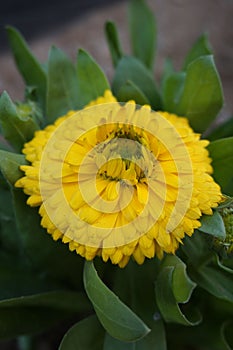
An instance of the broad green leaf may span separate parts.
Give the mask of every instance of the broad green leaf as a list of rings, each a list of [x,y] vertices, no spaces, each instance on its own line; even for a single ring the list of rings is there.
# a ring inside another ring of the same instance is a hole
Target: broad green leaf
[[[152,69],[153,67],[155,53],[156,39],[156,27],[155,18],[153,12],[149,8],[144,0],[131,0],[129,4],[129,21],[131,40],[133,55],[143,62],[148,69]]]
[[[233,135],[233,117],[231,117],[231,118],[217,126],[208,136],[208,139],[212,141],[223,138],[232,137]]]
[[[139,60],[134,57],[127,57],[123,57],[118,63],[113,81],[113,91],[116,96],[121,88],[127,81],[130,81],[136,85],[142,92],[149,101],[150,105],[156,110],[161,107],[161,99],[158,92],[156,87],[155,82],[151,73]]]
[[[226,235],[226,232],[223,220],[221,215],[216,211],[212,214],[214,215],[203,215],[201,218],[201,226],[198,230],[209,234],[222,239],[225,239]]]
[[[203,132],[215,118],[217,114],[220,110],[223,104],[223,96],[220,78],[211,55],[206,55],[198,58],[189,64],[186,71],[186,77],[183,92],[178,104],[177,109],[174,111],[179,115],[186,116],[189,120],[192,127],[198,132]]]
[[[0,169],[6,180],[13,186],[18,179],[23,176],[23,172],[19,169],[20,165],[28,164],[27,163],[27,162],[24,155],[14,153],[2,150],[0,150]]]
[[[0,136],[0,150],[9,151],[9,152],[13,151],[13,150],[7,142]]]
[[[62,290],[54,291],[45,293],[29,295],[27,296],[22,296],[15,298],[7,299],[0,301],[0,309],[6,308],[6,307],[10,308],[14,308],[19,306],[22,307],[46,307],[61,310],[65,310],[73,313],[78,312],[84,311],[91,310],[91,305],[87,298],[83,292],[77,292]]]
[[[163,103],[163,109],[171,113],[176,111],[183,89],[186,76],[186,72],[170,72],[172,73],[167,73],[163,80],[162,89],[163,89],[162,93]]]
[[[200,314],[196,310],[192,310],[187,318],[180,308],[178,303],[187,303],[191,296],[193,290],[195,286],[195,283],[191,281],[186,272],[185,264],[176,256],[166,256],[156,282],[155,289],[157,305],[163,317],[166,322],[173,322],[188,326],[191,326],[199,324],[201,320]]]
[[[85,262],[84,271],[84,286],[88,296],[92,303],[98,317],[103,326],[111,336],[123,341],[135,341],[147,335],[150,330],[140,318],[135,314],[109,289],[106,286],[99,278],[92,262]]]
[[[38,332],[46,329],[78,312],[83,312],[90,309],[88,302],[84,295],[80,293],[61,291],[54,291],[56,292],[45,293],[28,296],[23,296],[16,298],[0,301],[0,338],[5,338],[14,337],[22,334]]]
[[[114,22],[108,21],[105,25],[105,33],[108,45],[112,60],[113,66],[116,67],[118,63],[118,62],[123,56],[123,52],[120,43],[116,26]]]
[[[185,59],[183,69],[186,70],[189,64],[201,56],[210,55],[212,55],[213,54],[212,49],[208,40],[208,38],[206,34],[204,34],[200,36],[194,44],[190,51],[188,53]]]
[[[209,260],[192,270],[191,275],[192,279],[200,286],[211,294],[217,297],[217,298],[232,302],[233,302],[233,269],[228,268],[221,264],[217,255],[213,254]]]
[[[162,263],[163,268],[164,267],[169,266],[167,267],[173,266],[174,270],[172,278],[172,289],[177,302],[184,303],[188,302],[194,289],[197,285],[192,281],[191,281],[186,271],[186,266],[184,262],[178,257],[174,255],[167,255],[164,259]]]
[[[12,198],[9,187],[8,185],[1,184],[0,189],[0,240],[1,244],[0,249],[0,276],[1,285],[5,287],[0,288],[0,298],[5,291],[7,282],[2,279],[3,276],[9,277],[7,271],[5,264],[13,265],[15,271],[19,266],[18,259],[23,265],[23,258],[21,255],[22,252],[21,247],[21,241],[19,233],[16,226],[13,208]],[[13,281],[9,281],[10,283]],[[1,165],[1,159],[0,162]]]
[[[44,275],[38,274],[29,270],[28,266],[30,262],[28,261],[26,256],[23,253],[21,245],[19,243],[18,247],[18,251],[13,252],[8,249],[6,252],[6,247],[2,247],[0,257],[0,279],[1,283],[0,296],[0,300],[2,301],[11,299],[22,298],[22,296],[32,295],[46,292],[59,289],[63,287],[62,285],[55,281],[51,278],[46,278],[45,273]]]
[[[126,102],[130,100],[134,100],[137,104],[142,105],[149,104],[149,102],[145,95],[144,94],[133,82],[129,81],[128,81],[123,85],[122,85],[120,89],[119,89],[116,98],[117,96],[118,101],[122,102]]]
[[[18,113],[15,105],[12,101],[7,93],[3,92],[0,99],[0,123],[3,135],[17,151],[21,151],[24,143],[32,139],[35,131],[40,128],[35,121],[31,116],[22,116]]]
[[[219,320],[219,315],[212,304],[209,303],[210,295],[203,299],[202,298],[203,308],[206,312],[203,322],[199,325],[194,327],[186,327],[186,328],[174,325],[168,324],[167,327],[168,349],[184,349],[191,350],[189,349],[222,350],[230,350],[233,348],[229,348],[224,338],[225,334],[221,334],[223,326],[222,325],[222,320]],[[219,301],[215,299],[215,303]],[[200,297],[198,300],[200,303]],[[232,329],[231,332],[232,335]]]
[[[163,321],[156,305],[154,293],[154,281],[158,271],[159,261],[155,258],[150,260],[146,260],[143,265],[139,266],[131,260],[124,269],[117,270],[115,275],[113,288],[115,293],[126,303],[130,306],[130,307],[151,329],[150,333],[143,338],[131,344],[114,339],[107,335],[105,340],[106,346],[106,350],[108,350],[108,344],[111,343],[111,348],[109,344],[109,349],[120,349],[128,345],[129,350],[131,345],[132,349],[143,350],[149,349],[162,350],[166,350],[166,339]]]
[[[30,51],[25,41],[18,31],[11,27],[7,27],[7,32],[10,45],[13,52],[16,63],[19,70],[26,84],[33,87],[36,87],[36,95],[38,100],[41,104],[45,111],[46,87],[47,79],[46,74],[40,64]]]
[[[103,96],[105,90],[110,89],[110,87],[106,77],[104,73],[100,67],[92,57],[84,50],[80,49],[78,53],[77,60],[77,78],[78,84],[77,97],[78,107],[81,108],[87,104],[92,100],[94,100],[100,96]]]
[[[47,100],[47,119],[49,123],[53,123],[56,118],[63,115],[69,111],[77,108],[78,104],[78,89],[76,73],[75,68],[71,61],[68,58],[65,53],[56,47],[52,47],[49,54],[48,67],[48,77]]]
[[[41,271],[45,272],[48,277],[52,278],[65,285],[69,285],[75,287],[78,291],[82,285],[82,279],[83,259],[74,252],[70,252],[68,246],[60,241],[55,242],[47,232],[40,224],[41,219],[38,213],[38,208],[31,208],[26,203],[27,198],[21,190],[14,190],[13,193],[14,206],[17,225],[21,234],[24,251],[30,262],[30,266],[32,270]]]
[[[210,155],[212,159],[212,165],[214,169],[214,176],[215,180],[219,183],[221,187],[223,192],[229,195],[233,195],[233,189],[232,185],[233,175],[233,136],[228,138],[222,139],[215,141],[211,142],[208,148]]]
[[[147,336],[142,339],[141,339],[136,342],[132,342],[130,343],[121,341],[110,336],[110,335],[106,333],[103,350],[152,350],[150,349],[157,350],[165,350],[167,349],[166,344],[166,339],[165,332],[162,321],[158,321],[158,323],[156,322],[152,325],[151,331]]]
[[[104,330],[99,322],[97,317],[94,315],[88,317],[77,323],[72,327],[68,331],[63,338],[61,343],[58,350],[103,350],[103,344]]]

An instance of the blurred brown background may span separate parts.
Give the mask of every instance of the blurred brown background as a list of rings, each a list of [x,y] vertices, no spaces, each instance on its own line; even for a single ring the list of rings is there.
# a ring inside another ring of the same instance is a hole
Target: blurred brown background
[[[21,29],[35,55],[42,61],[46,60],[50,45],[54,44],[63,49],[74,59],[78,47],[82,47],[90,52],[104,69],[110,79],[113,72],[110,58],[105,39],[103,29],[104,22],[110,19],[115,21],[119,27],[120,35],[125,51],[129,53],[127,19],[127,1],[118,1],[105,3],[96,1],[89,2],[87,9],[77,7],[82,3],[66,0],[62,5],[58,2],[52,6],[45,7],[41,13],[27,10],[29,15],[22,25],[19,16],[5,17],[5,22],[10,21]],[[233,71],[232,67],[233,53],[233,31],[232,27],[233,9],[233,0],[147,0],[157,19],[158,35],[159,34],[157,59],[155,69],[158,77],[161,73],[164,57],[170,56],[175,61],[175,66],[179,68],[185,55],[198,36],[204,32],[208,33],[210,41],[214,50],[216,63],[222,79],[226,103],[224,114],[230,114],[233,110],[233,101],[231,94],[233,83]],[[12,58],[4,45],[0,57],[0,91],[6,89],[13,99],[23,98],[23,83],[14,65]]]

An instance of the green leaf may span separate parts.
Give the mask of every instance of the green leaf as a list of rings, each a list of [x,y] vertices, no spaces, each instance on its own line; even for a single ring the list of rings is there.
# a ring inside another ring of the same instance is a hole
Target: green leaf
[[[196,229],[194,233],[191,237],[185,236],[185,237],[183,241],[183,245],[180,246],[181,251],[184,253],[187,258],[187,266],[191,265],[196,269],[210,259],[213,253],[209,248],[208,239],[210,236],[204,233],[197,230]]]
[[[8,140],[11,144],[17,151],[21,151],[24,143],[32,139],[35,131],[39,129],[39,126],[31,116],[22,116],[17,113],[16,107],[6,92],[3,92],[0,99],[0,125],[4,136],[6,140]]]
[[[220,299],[232,302],[233,298],[233,277],[232,279],[233,270],[223,265],[219,260],[218,256],[212,251],[211,251],[207,240],[206,235],[200,232],[196,231],[192,237],[186,237],[183,243],[182,250],[188,258],[188,262],[190,267],[189,272],[191,278],[201,287],[206,290],[211,294],[215,296]]]
[[[176,111],[180,98],[182,94],[186,77],[186,73],[184,72],[171,72],[166,74],[166,77],[164,77],[162,86],[163,106],[164,110],[165,110],[172,113],[172,112]]]
[[[13,186],[18,179],[23,176],[23,172],[18,168],[22,165],[27,164],[27,162],[24,155],[9,152],[2,150],[0,150],[0,169],[6,180]]]
[[[0,199],[1,197],[0,206],[0,243],[1,241],[0,250],[0,280],[3,287],[0,290],[0,298],[4,294],[7,287],[7,283],[3,279],[5,275],[7,279],[8,274],[5,264],[13,265],[15,272],[18,267],[24,263],[24,257],[21,256],[22,251],[21,248],[21,238],[16,226],[14,213],[11,193],[8,185],[5,186],[1,185],[0,188]],[[14,282],[13,280],[9,282]],[[1,158],[0,163],[1,165]]]
[[[22,296],[18,298],[14,298],[0,301],[0,338],[5,338],[14,337],[22,334],[38,332],[46,329],[75,313],[89,310],[90,308],[87,300],[83,294],[79,293],[64,291],[54,291],[56,292],[45,293],[28,296]]]
[[[176,256],[171,256],[167,255],[164,259],[161,270],[158,276],[155,287],[156,298],[158,307],[163,317],[166,322],[173,322],[178,323],[184,325],[191,326],[199,324],[201,320],[200,314],[195,310],[191,310],[193,312],[189,314],[189,320],[181,310],[178,303],[187,303],[191,296],[192,292],[195,287],[195,283],[191,281],[186,272],[186,267],[184,263]]]
[[[112,60],[113,66],[116,67],[118,63],[118,62],[123,56],[123,52],[120,43],[116,26],[114,22],[108,21],[105,25],[105,33],[108,45]]]
[[[189,64],[201,56],[210,55],[212,55],[213,54],[212,49],[208,40],[208,38],[206,34],[204,34],[200,36],[194,44],[190,51],[188,53],[185,59],[183,69],[186,70]]]
[[[10,152],[14,150],[10,147],[10,146],[3,138],[3,136],[2,138],[0,134],[0,150],[8,151]]]
[[[215,180],[219,183],[221,187],[223,192],[229,195],[233,195],[233,188],[232,184],[233,178],[233,137],[222,139],[210,143],[208,147],[209,152],[212,159],[212,165],[214,169],[214,176]]]
[[[110,87],[106,77],[104,73],[100,67],[92,57],[84,50],[80,49],[78,53],[77,62],[77,66],[78,88],[77,92],[78,96],[78,107],[81,108],[90,102],[90,101],[95,99],[104,94],[105,90],[110,89]]]
[[[71,327],[65,335],[59,347],[59,350],[103,350],[103,343],[104,331],[98,320],[98,318],[94,315],[89,317],[77,323],[72,327]]]
[[[129,21],[131,40],[133,55],[135,56],[145,64],[145,66],[152,70],[153,67],[154,60],[156,41],[156,27],[155,18],[153,13],[146,4],[145,0],[131,0],[129,4]]]
[[[167,349],[166,344],[166,340],[164,328],[162,322],[157,322],[159,323],[154,322],[151,331],[147,336],[142,339],[141,339],[136,342],[132,342],[130,343],[121,341],[112,337],[108,334],[106,333],[103,350],[152,350],[150,349],[157,350],[165,350]]]
[[[233,269],[228,268],[221,264],[217,255],[213,254],[211,258],[194,269],[191,273],[192,279],[201,287],[206,290],[211,294],[215,296],[220,299],[228,301],[233,302]]]
[[[10,45],[13,52],[16,63],[19,70],[24,80],[27,85],[36,87],[37,91],[36,92],[38,101],[40,102],[45,111],[46,87],[47,79],[46,74],[40,64],[30,51],[25,41],[18,31],[11,27],[7,27],[7,32]]]
[[[40,225],[41,217],[39,216],[38,209],[29,207],[26,203],[27,198],[21,190],[14,190],[13,193],[14,206],[17,225],[20,232],[24,250],[24,253],[30,262],[31,269],[35,271],[42,271],[49,278],[55,279],[64,285],[69,285],[75,287],[78,291],[82,286],[82,281],[83,259],[74,252],[70,252],[68,246],[60,241],[54,241],[44,228]]]
[[[147,350],[145,349],[166,350],[166,340],[164,324],[155,302],[154,289],[154,281],[158,271],[159,263],[158,259],[153,259],[149,260],[146,260],[143,265],[139,266],[132,261],[130,261],[124,269],[117,269],[114,281],[113,290],[123,301],[129,305],[132,309],[151,329],[150,333],[143,338],[131,344],[117,340],[107,335],[105,339],[106,344],[104,350],[113,349],[125,349],[128,344],[128,349]]]
[[[198,132],[203,132],[215,118],[217,114],[220,110],[223,104],[223,96],[220,78],[211,55],[201,56],[189,64],[186,71],[186,77],[183,92],[179,102],[177,108],[174,112],[179,115],[186,116],[189,120],[192,127]]]
[[[218,238],[225,239],[226,235],[226,232],[223,220],[221,215],[216,211],[212,214],[214,215],[203,215],[201,218],[201,227],[197,229],[199,230],[199,231],[207,233],[214,236]]]
[[[134,100],[137,104],[142,105],[149,104],[149,102],[145,95],[144,94],[133,82],[129,81],[128,81],[123,85],[122,85],[118,91],[117,96],[118,101],[122,102],[126,102],[130,100]]]
[[[150,330],[136,314],[135,314],[124,304],[119,299],[111,290],[109,290],[99,278],[92,262],[85,262],[84,271],[84,286],[88,296],[92,303],[98,317],[103,326],[111,336],[123,341],[135,341],[147,335]]]
[[[224,122],[219,125],[208,135],[208,139],[212,141],[215,140],[223,138],[225,138],[233,136],[233,117],[230,118],[230,119]]]
[[[75,68],[71,61],[68,58],[65,53],[56,47],[52,47],[49,54],[48,67],[48,78],[47,101],[47,119],[49,123],[53,123],[56,118],[63,115],[69,111],[77,108],[78,104],[78,89],[76,73]]]
[[[127,81],[131,81],[133,83],[139,88],[149,101],[150,105],[155,109],[159,109],[161,105],[161,99],[158,92],[156,87],[155,82],[151,73],[139,60],[133,57],[123,57],[118,63],[113,81],[113,93],[117,96],[120,89]]]

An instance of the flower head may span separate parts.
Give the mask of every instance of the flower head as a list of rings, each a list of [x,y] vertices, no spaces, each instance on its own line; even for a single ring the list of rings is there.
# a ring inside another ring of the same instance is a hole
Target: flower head
[[[161,258],[165,252],[174,254],[185,234],[190,235],[201,225],[199,220],[202,214],[212,214],[212,208],[216,207],[221,199],[221,191],[211,176],[212,171],[211,162],[206,148],[208,141],[200,140],[200,135],[193,132],[186,119],[166,112],[152,112],[149,106],[138,107],[132,102],[122,105],[117,102],[108,90],[104,96],[91,103],[81,111],[77,112],[72,111],[44,129],[35,133],[35,137],[24,146],[23,152],[31,165],[20,167],[26,174],[16,182],[16,187],[21,187],[29,197],[27,203],[32,206],[39,206],[39,212],[42,217],[41,224],[55,240],[60,238],[79,254],[89,260],[99,254],[105,262],[109,259],[113,263],[123,267],[127,264],[131,256],[140,264],[144,262],[145,257],[151,258],[156,255]]]

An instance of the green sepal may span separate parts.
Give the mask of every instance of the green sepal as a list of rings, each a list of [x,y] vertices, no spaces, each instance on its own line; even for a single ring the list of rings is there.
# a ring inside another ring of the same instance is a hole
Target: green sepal
[[[216,209],[216,210],[220,210],[221,212],[221,209],[228,207],[232,205],[233,205],[233,197],[227,196],[228,195],[223,195],[224,201],[220,203]]]
[[[104,332],[103,328],[99,322],[97,317],[94,314],[80,321],[70,328],[63,338],[58,350],[103,350]]]
[[[110,290],[100,279],[94,267],[93,262],[87,262],[86,260],[84,267],[84,286],[88,296],[92,303],[98,317],[101,323],[108,333],[113,337],[123,341],[135,341],[147,335],[150,331],[150,330],[143,321]]]
[[[130,81],[138,87],[142,92],[148,100],[150,104],[155,110],[160,109],[161,105],[161,99],[156,86],[155,82],[151,73],[137,58],[128,56],[124,56],[119,62],[116,69],[112,87],[115,95],[117,96],[119,91],[122,86],[126,84],[127,81]]]
[[[182,116],[186,116],[194,130],[198,132],[203,132],[210,124],[213,121],[223,105],[223,95],[221,82],[216,68],[214,62],[212,55],[205,55],[207,56],[202,56],[196,59],[189,64],[186,71],[186,77],[182,94],[179,100],[175,113]]]
[[[41,105],[43,110],[45,110],[46,92],[47,79],[46,74],[41,65],[33,55],[27,45],[24,39],[18,31],[12,27],[8,26],[7,29],[8,38],[15,60],[17,66],[24,80],[27,85],[36,88],[36,96],[37,100]]]
[[[121,58],[124,56],[119,39],[117,28],[114,22],[108,21],[105,25],[105,33],[108,45],[112,60],[113,66],[116,67]]]
[[[39,127],[43,127],[44,120],[42,111],[41,110],[38,104],[29,98],[30,99],[27,99],[23,102],[16,101],[15,104],[17,111],[18,115],[25,120],[25,119],[32,118],[36,125],[38,125]],[[29,90],[28,88],[27,91]]]
[[[20,170],[20,166],[23,165],[27,164],[27,162],[24,155],[14,153],[2,150],[0,150],[0,169],[4,177],[10,185],[14,186],[15,182],[20,178],[23,176],[23,172]]]
[[[228,137],[230,138],[226,138],[211,142],[208,147],[209,152],[212,159],[212,165],[214,169],[214,177],[217,182],[222,187],[222,192],[232,196],[233,194],[233,141],[233,137]]]
[[[76,109],[78,105],[78,87],[77,82],[76,71],[74,66],[65,53],[61,50],[53,46],[50,50],[48,64],[48,77],[47,100],[47,119],[48,123],[53,123],[55,119],[65,114],[70,110]]]
[[[129,4],[129,24],[131,40],[132,50],[133,55],[143,62],[147,68],[151,69],[153,68],[155,52],[156,44],[156,25],[155,18],[153,12],[149,8],[144,0],[131,0]]]
[[[137,104],[142,105],[149,104],[149,102],[147,98],[144,94],[140,89],[139,87],[135,85],[132,81],[128,81],[123,85],[122,85],[118,91],[117,96],[116,96],[118,101],[122,102],[126,102],[130,100],[134,100]]]
[[[55,291],[52,292],[37,294],[26,296],[21,296],[17,298],[8,299],[0,301],[0,338],[12,338],[22,334],[28,334],[48,329],[49,328],[63,320],[69,318],[73,313],[88,311],[90,310],[90,306],[84,294],[66,291]]]
[[[15,150],[20,151],[23,147],[24,143],[32,139],[35,131],[39,129],[39,125],[38,124],[31,115],[26,115],[24,116],[18,113],[16,105],[12,101],[7,93],[3,92],[0,99],[0,122],[2,133],[7,141],[13,146]]]
[[[219,213],[218,211],[214,211],[213,215],[204,215],[202,216],[200,221],[201,223],[201,227],[198,228],[199,231],[207,233],[213,236],[218,238],[225,239],[226,235],[226,232],[224,224],[222,217]]]
[[[87,52],[82,49],[78,50],[77,63],[77,96],[78,108],[82,108],[91,101],[103,95],[106,90],[110,89],[110,87],[106,77],[104,73],[100,67],[93,58]]]
[[[186,56],[184,61],[183,70],[186,70],[189,64],[201,56],[210,55],[214,54],[213,53],[212,49],[208,40],[208,38],[206,34],[203,34],[198,38],[191,49]]]
[[[198,324],[201,322],[201,318],[200,314],[197,310],[193,309],[188,317],[181,311],[179,304],[180,303],[184,304],[188,302],[194,289],[196,285],[189,277],[186,272],[186,267],[184,263],[176,256],[167,255],[163,261],[158,277],[156,281],[155,288],[156,299],[158,307],[163,318],[167,322],[172,322],[188,326],[193,326]]]

